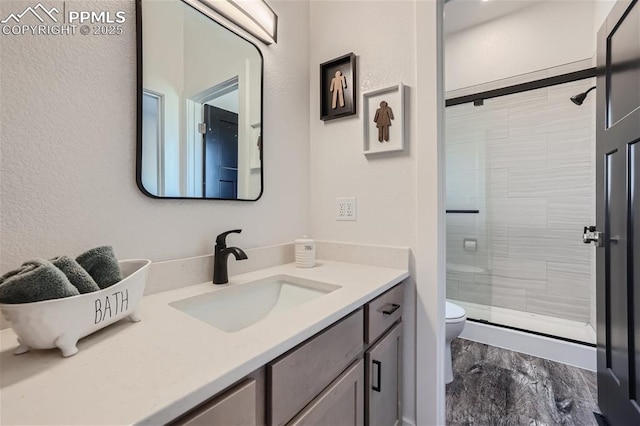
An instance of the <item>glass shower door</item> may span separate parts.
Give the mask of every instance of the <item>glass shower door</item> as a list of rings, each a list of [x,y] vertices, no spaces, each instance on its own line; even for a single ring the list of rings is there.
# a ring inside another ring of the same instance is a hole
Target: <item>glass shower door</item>
[[[569,99],[595,85],[594,79],[590,78],[487,99],[480,106],[468,103],[446,107],[447,202],[447,296],[466,309],[468,318],[587,343],[595,343],[595,282],[593,250],[581,241],[583,225],[594,223],[595,209],[595,97],[589,96],[582,105],[576,105]]]

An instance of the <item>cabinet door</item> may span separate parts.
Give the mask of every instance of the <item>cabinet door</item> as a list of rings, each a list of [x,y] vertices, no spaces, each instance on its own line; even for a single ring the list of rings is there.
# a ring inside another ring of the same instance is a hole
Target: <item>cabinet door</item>
[[[400,425],[402,416],[401,403],[402,355],[402,322],[396,325],[378,342],[366,353],[365,358],[367,367],[366,376],[366,410],[367,424],[373,426],[387,426]]]
[[[172,423],[172,426],[252,426],[257,425],[256,412],[256,380],[247,380],[229,391],[228,391],[184,417]]]
[[[280,426],[285,424],[310,403],[346,369],[361,353],[363,349],[363,337],[364,317],[362,309],[339,321],[328,329],[322,331],[315,336],[283,356],[267,365],[267,388],[268,424],[272,426]]]
[[[362,359],[352,365],[288,424],[298,426],[310,425],[317,426],[364,426],[364,365]]]

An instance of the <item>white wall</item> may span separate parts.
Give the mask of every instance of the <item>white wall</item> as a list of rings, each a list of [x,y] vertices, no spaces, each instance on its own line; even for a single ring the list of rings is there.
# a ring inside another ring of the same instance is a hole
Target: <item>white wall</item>
[[[335,2],[331,1],[312,1],[311,5],[310,40],[310,55],[311,77],[310,83],[311,175],[311,235],[316,239],[415,247],[415,225],[416,191],[414,146],[415,136],[415,28],[414,24],[415,4],[409,1]],[[409,148],[405,154],[368,157],[363,156],[361,109],[358,106],[358,115],[325,122],[319,119],[319,64],[353,51],[357,56],[358,104],[364,92],[403,83],[409,86]],[[405,316],[405,350],[404,403],[405,417],[415,419],[414,393],[415,385],[414,313],[412,308]],[[335,221],[336,197],[357,196],[357,222]],[[382,16],[392,16],[383,28],[373,24]]]
[[[415,241],[415,146],[415,48],[414,3],[409,1],[336,2],[330,1],[312,1],[311,5],[310,48],[311,79],[310,83],[311,175],[311,230],[318,239],[393,245],[413,245]],[[363,152],[361,104],[356,115],[323,123],[319,118],[319,64],[352,51],[357,55],[358,79],[358,103],[361,103],[361,94],[367,91],[388,87],[402,82],[406,85],[409,102],[409,141],[406,153],[364,157]],[[357,196],[357,222],[336,221],[336,198],[342,196]],[[393,16],[381,31],[380,26],[367,24],[377,20],[379,16]]]
[[[265,174],[265,193],[258,202],[157,200],[145,197],[137,188],[135,180],[136,131],[136,64],[134,2],[130,0],[98,0],[82,3],[93,10],[126,10],[125,35],[109,37],[87,36],[38,36],[2,37],[0,48],[0,130],[2,153],[0,164],[0,272],[5,272],[34,257],[48,258],[61,254],[76,255],[85,250],[103,244],[112,244],[119,258],[169,259],[211,253],[214,239],[218,233],[236,227],[243,228],[243,233],[230,239],[231,244],[246,248],[290,241],[308,231],[309,203],[308,148],[309,122],[309,71],[308,40],[309,6],[307,2],[270,1],[279,18],[279,43],[268,47],[260,44],[265,60],[264,140]]]
[[[184,105],[183,95],[184,89],[184,63],[176,58],[182,58],[184,54],[184,44],[183,5],[179,3],[160,1],[156,1],[149,7],[145,8],[143,14],[143,39],[149,39],[152,35],[157,39],[157,43],[145,43],[144,48],[146,65],[143,70],[144,89],[149,90],[162,95],[164,112],[163,121],[163,129],[164,151],[163,155],[164,195],[169,196],[179,196],[181,192],[180,187],[181,147],[185,133],[182,121]],[[152,177],[149,172],[144,176]]]
[[[417,166],[416,181],[416,224],[415,272],[416,282],[416,421],[416,425],[445,425],[445,386],[444,381],[446,240],[445,229],[445,154],[444,113],[444,58],[443,15],[444,1],[417,1],[415,17],[416,27],[416,51],[417,85],[420,96],[416,98],[418,120],[417,124],[416,156]]]
[[[447,36],[445,43],[445,86],[448,91],[502,79],[582,60],[592,58],[595,52],[594,26],[597,19],[602,22],[602,10],[606,10],[606,1],[568,0],[570,1],[547,1],[492,21]],[[596,18],[596,4],[598,8],[598,18]]]
[[[426,218],[417,217],[418,191],[430,198],[437,179],[426,182],[423,190],[417,181],[418,142],[435,151],[436,143],[437,116],[428,101],[420,120],[429,125],[420,141],[417,132],[418,122],[417,99],[424,94],[436,102],[435,75],[431,73],[425,81],[424,92],[417,90],[417,56],[420,46],[427,65],[435,74],[436,42],[435,38],[436,2],[392,1],[361,1],[355,2],[311,1],[310,54],[311,78],[310,82],[311,188],[311,235],[317,239],[365,243],[408,246],[416,250],[418,229]],[[426,397],[419,402],[425,410],[419,424],[438,424],[440,401],[434,396],[444,391],[437,367],[440,357],[437,344],[437,321],[419,326],[433,327],[434,334],[426,336],[429,365],[421,377],[416,375],[415,344],[416,335],[415,310],[417,303],[434,318],[438,318],[437,299],[429,297],[416,301],[416,286],[433,290],[438,288],[435,267],[424,274],[422,282],[417,274],[414,256],[409,293],[404,316],[405,335],[404,416],[410,422],[416,422],[416,387]],[[400,82],[407,85],[408,140],[406,152],[365,157],[363,153],[361,96],[364,92],[396,85]],[[319,119],[319,64],[350,52],[357,54],[358,115],[324,122]],[[357,196],[357,222],[336,221],[336,197]],[[427,25],[434,32],[417,44],[417,25]],[[437,156],[425,156],[422,167],[437,172]],[[430,203],[428,210],[435,213],[439,205]],[[436,248],[436,240],[429,238],[427,246]],[[418,11],[420,2],[424,8]]]
[[[616,2],[616,0],[592,0],[594,4],[593,24],[594,28],[593,35],[593,40],[594,46],[597,46],[597,33]]]

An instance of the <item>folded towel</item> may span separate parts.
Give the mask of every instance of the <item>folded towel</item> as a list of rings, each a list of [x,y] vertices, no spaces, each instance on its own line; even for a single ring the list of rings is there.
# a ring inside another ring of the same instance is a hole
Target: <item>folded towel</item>
[[[52,263],[65,274],[71,283],[71,284],[75,286],[81,294],[88,293],[100,290],[100,288],[93,278],[89,274],[77,261],[68,256],[61,256],[50,260]]]
[[[0,303],[5,303],[14,304],[36,302],[45,300],[62,298],[77,295],[79,294],[78,288],[74,287],[64,273],[50,262],[43,259],[36,259],[25,263],[18,269],[7,273],[0,278]]]
[[[122,276],[117,259],[111,246],[102,246],[90,250],[77,257],[76,260],[89,274],[94,279],[98,286],[102,289],[106,288],[122,280]]]

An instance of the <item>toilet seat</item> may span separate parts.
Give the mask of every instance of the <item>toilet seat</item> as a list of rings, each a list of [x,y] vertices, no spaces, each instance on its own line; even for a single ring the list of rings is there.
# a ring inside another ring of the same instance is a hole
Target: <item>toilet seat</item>
[[[465,310],[461,307],[455,304],[446,301],[446,323],[460,322],[466,320],[466,314]]]

